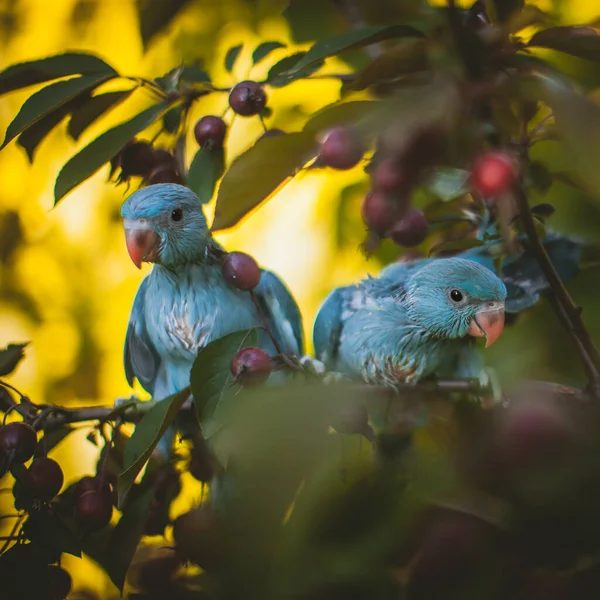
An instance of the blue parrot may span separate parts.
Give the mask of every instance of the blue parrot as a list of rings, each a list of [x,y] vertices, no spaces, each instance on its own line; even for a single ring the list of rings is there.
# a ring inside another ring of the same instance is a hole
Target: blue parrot
[[[359,284],[338,288],[328,296],[321,307],[314,324],[313,335],[316,357],[328,368],[372,382],[387,383],[417,381],[430,375],[475,378],[481,375],[483,364],[469,336],[486,335],[488,347],[501,334],[505,314],[512,317],[531,307],[550,289],[534,256],[527,250],[504,259],[496,277],[495,247],[500,241],[472,248],[453,258],[435,258],[393,263],[385,267],[377,278],[369,278]],[[554,233],[548,233],[543,244],[560,277],[565,281],[577,275],[585,242]],[[497,311],[487,311],[487,322],[483,321],[486,302],[498,303]],[[450,294],[457,290],[464,299],[454,303]],[[468,318],[475,327],[466,327]]]
[[[133,304],[125,341],[124,360],[127,379],[132,386],[135,377],[156,401],[168,397],[189,385],[191,368],[198,351],[210,342],[234,331],[262,325],[249,293],[235,288],[224,279],[219,261],[211,250],[220,248],[211,235],[198,197],[189,188],[175,184],[156,184],[138,190],[125,201],[121,209],[128,253],[138,269],[144,261],[154,263],[151,273],[142,281]],[[293,297],[279,278],[270,271],[262,270],[261,280],[254,292],[269,328],[284,352],[301,356],[304,344],[300,311]],[[264,330],[259,330],[259,346],[271,354],[276,353],[273,343]]]
[[[316,318],[313,334],[316,356],[328,369],[348,375],[363,378],[366,382],[393,386],[401,382],[416,382],[428,376],[478,378],[482,367],[471,337],[486,337],[486,347],[494,343],[503,329],[506,293],[506,286],[492,271],[474,261],[454,257],[398,265],[394,278],[369,278],[358,284],[334,290],[325,301]]]

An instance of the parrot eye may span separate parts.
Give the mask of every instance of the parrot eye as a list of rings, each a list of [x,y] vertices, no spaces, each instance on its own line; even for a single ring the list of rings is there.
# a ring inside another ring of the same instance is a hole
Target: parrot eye
[[[181,220],[183,216],[183,212],[181,208],[177,208],[173,210],[171,214],[171,218],[172,220],[177,222]]]
[[[451,290],[450,295],[451,300],[458,303],[458,302],[462,301],[463,297],[463,295],[458,289],[455,289]]]

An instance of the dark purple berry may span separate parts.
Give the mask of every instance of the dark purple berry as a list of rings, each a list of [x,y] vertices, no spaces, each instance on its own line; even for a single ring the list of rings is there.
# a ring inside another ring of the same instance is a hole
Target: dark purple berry
[[[378,162],[375,166],[371,174],[372,186],[374,190],[385,193],[407,193],[412,186],[413,180],[402,167],[398,161],[392,158],[387,158]]]
[[[155,148],[153,151],[154,163],[153,167],[157,167],[167,165],[176,170],[177,168],[177,163],[175,158],[173,154],[167,150],[163,148]]]
[[[147,177],[147,182],[149,185],[160,184],[177,184],[181,183],[181,179],[175,168],[171,165],[163,163],[154,168]]]
[[[98,491],[91,490],[85,492],[80,496],[76,500],[74,513],[76,521],[81,528],[87,531],[94,531],[102,528],[109,524],[112,516],[113,508],[111,498],[108,494]]]
[[[194,128],[194,135],[197,142],[201,147],[210,149],[222,147],[228,127],[222,118],[215,116],[207,115],[198,120]]]
[[[40,457],[33,460],[26,472],[26,486],[29,493],[36,499],[43,501],[50,501],[59,493],[64,481],[64,477],[63,472],[59,464],[51,458],[44,457]]]
[[[410,207],[401,221],[398,222],[390,231],[390,236],[394,243],[401,246],[408,247],[416,246],[424,241],[428,233],[428,222],[422,210]]]
[[[120,154],[120,165],[123,173],[123,177],[126,178],[133,175],[138,176],[144,176],[148,174],[155,165],[155,152],[151,144],[145,141],[134,141],[123,148]]]
[[[267,97],[263,87],[258,83],[254,81],[242,81],[233,87],[229,96],[229,103],[234,112],[242,116],[252,116],[261,112],[266,105]]]
[[[255,260],[250,256],[242,252],[231,252],[225,255],[222,264],[223,277],[233,286],[240,290],[247,291],[254,289],[260,283],[261,275],[261,271]]]
[[[141,590],[156,594],[157,589],[164,589],[168,587],[181,563],[181,561],[171,549],[162,549],[151,556],[145,559],[132,564],[128,573],[128,577],[135,586]]]
[[[47,593],[44,597],[50,600],[65,600],[69,594],[72,586],[72,579],[69,573],[62,568],[56,565],[49,565],[46,567],[47,585]]]
[[[319,136],[320,150],[320,162],[322,165],[341,170],[349,169],[357,165],[363,157],[365,149],[363,144],[356,131],[352,127],[334,127]]]
[[[365,224],[369,230],[383,237],[396,225],[404,210],[404,206],[394,198],[380,192],[370,191],[366,196],[363,202],[362,209],[362,217]]]
[[[78,498],[87,492],[92,491],[100,493],[107,496],[110,500],[112,497],[112,490],[111,486],[108,482],[97,476],[96,477],[90,476],[83,476],[75,485],[73,492],[74,497]]]
[[[195,479],[203,483],[209,483],[213,478],[215,474],[217,463],[215,458],[204,444],[193,447],[190,452],[190,460],[188,470]]]
[[[235,381],[245,386],[255,386],[263,384],[269,377],[272,370],[272,364],[271,359],[268,353],[260,348],[254,347],[241,349],[235,356],[231,364],[231,371]]]
[[[21,422],[14,422],[8,424],[0,429],[0,452],[7,457],[9,461],[22,464],[30,459],[33,455],[35,451],[37,443],[37,436],[35,430],[28,424]]]

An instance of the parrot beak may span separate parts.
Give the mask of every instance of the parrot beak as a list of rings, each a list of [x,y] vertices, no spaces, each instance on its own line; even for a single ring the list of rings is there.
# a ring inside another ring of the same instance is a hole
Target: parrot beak
[[[125,219],[124,224],[126,243],[128,252],[133,263],[141,270],[142,262],[152,262],[156,260],[158,256],[157,250],[159,239],[157,233],[150,229],[143,220],[135,220]]]
[[[479,311],[471,321],[468,334],[474,337],[486,337],[486,342],[485,347],[488,348],[498,339],[503,329],[505,317],[504,302],[492,302],[487,304],[485,308]]]

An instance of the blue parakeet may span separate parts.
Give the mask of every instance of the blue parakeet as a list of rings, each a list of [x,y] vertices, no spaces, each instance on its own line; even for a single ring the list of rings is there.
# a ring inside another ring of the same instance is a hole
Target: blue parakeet
[[[219,247],[212,238],[198,197],[186,187],[174,184],[157,184],[138,190],[126,200],[121,209],[128,251],[134,264],[140,268],[143,261],[154,263],[152,271],[142,282],[133,305],[125,342],[124,359],[127,378],[131,385],[135,377],[157,401],[173,394],[189,385],[191,368],[198,351],[208,343],[233,331],[262,325],[250,293],[235,288],[224,279],[219,261],[212,250]],[[284,352],[301,355],[304,345],[300,312],[291,294],[277,276],[263,269],[260,282],[254,292],[269,327]],[[271,354],[276,352],[268,335],[262,329],[259,334],[259,345]]]
[[[413,263],[406,263],[404,273],[397,272],[394,278],[370,278],[356,285],[334,290],[322,305],[314,326],[315,355],[330,369],[353,376],[361,376],[366,382],[393,385],[400,382],[413,382],[434,375],[441,376],[478,377],[481,366],[471,341],[473,337],[486,337],[488,347],[498,338],[503,328],[506,291],[504,283],[487,268],[469,260],[458,258],[430,260],[418,267]]]
[[[454,304],[443,298],[442,289],[448,294],[455,288],[475,302],[484,303],[495,294],[491,301],[500,303],[503,294],[504,312],[511,317],[531,307],[548,291],[548,284],[534,256],[528,250],[505,258],[496,277],[495,244],[487,244],[464,251],[459,258],[435,258],[393,263],[383,269],[378,278],[370,278],[358,284],[336,289],[325,300],[316,318],[313,334],[316,357],[330,369],[376,382],[416,381],[429,375],[452,377],[478,377],[483,366],[469,336],[477,334],[477,329],[468,331],[459,317],[463,313],[459,303]],[[560,277],[566,281],[577,274],[585,242],[550,232],[542,242]],[[487,345],[496,340],[501,330],[499,317],[494,323],[493,335],[487,334]],[[415,302],[422,303],[422,309],[428,312],[415,321]],[[473,277],[464,278],[465,263],[471,263],[468,268]],[[457,282],[465,278],[464,289]],[[434,297],[440,302],[432,305]],[[436,272],[439,279],[430,276]]]

